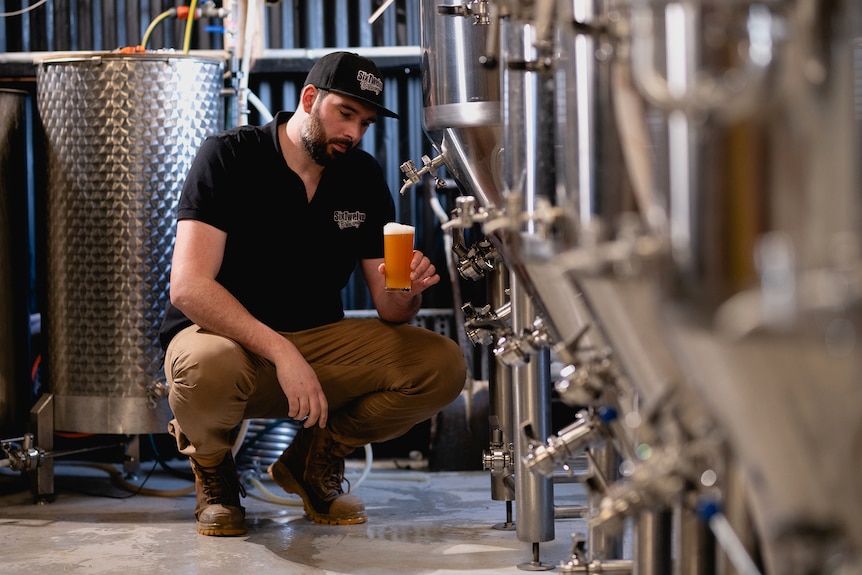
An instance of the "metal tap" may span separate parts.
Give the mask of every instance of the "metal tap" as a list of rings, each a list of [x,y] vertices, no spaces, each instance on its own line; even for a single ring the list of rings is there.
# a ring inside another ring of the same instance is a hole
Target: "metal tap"
[[[400,195],[404,195],[407,189],[421,181],[421,176],[427,173],[434,177],[436,186],[439,189],[445,187],[446,183],[445,179],[438,175],[436,169],[445,163],[441,154],[433,159],[431,159],[426,155],[422,155],[423,167],[417,170],[412,160],[409,160],[401,164],[400,169],[407,176],[399,192]]]
[[[575,421],[554,436],[548,438],[545,444],[531,446],[528,453],[522,458],[527,469],[548,476],[553,474],[557,466],[573,459],[594,440],[596,436],[601,430],[601,420],[586,411],[581,411]]]
[[[153,380],[146,386],[147,398],[147,406],[151,409],[155,409],[159,407],[159,402],[168,396],[170,389],[169,385],[165,382],[157,380]]]
[[[511,473],[513,445],[503,443],[503,430],[498,426],[492,429],[489,450],[484,452],[482,458],[483,470],[490,471],[493,476],[502,476]]]
[[[591,405],[601,398],[604,392],[617,381],[618,375],[611,348],[595,349],[582,343],[592,325],[586,324],[570,343],[556,345],[554,350],[565,365],[559,372],[560,379],[555,382],[555,389],[564,403],[571,406],[582,406]]]
[[[452,250],[458,257],[458,272],[464,279],[477,281],[494,270],[501,257],[497,249],[487,240],[478,241],[471,247],[466,247],[461,227],[452,227],[453,243]]]
[[[479,207],[476,198],[472,196],[460,196],[455,199],[456,206],[452,213],[453,218],[443,224],[441,227],[444,230],[455,228],[467,229],[472,227],[473,225],[490,221],[494,218],[501,216],[496,209],[487,209]],[[490,232],[486,228],[485,232]]]
[[[36,470],[45,456],[45,452],[41,449],[35,446],[34,434],[28,433],[22,437],[17,439],[21,441],[20,446],[16,447],[14,443],[17,440],[9,440],[3,441],[0,445],[12,470],[24,472]]]
[[[507,302],[497,310],[491,310],[490,305],[483,306],[480,310],[476,310],[472,304],[468,302],[461,307],[465,317],[465,330],[469,338],[474,345],[489,345],[503,333],[508,333],[510,329],[508,323],[508,319],[511,313],[511,304]]]
[[[692,490],[715,497],[719,497],[717,487],[721,473],[720,457],[721,443],[715,438],[689,439],[677,445],[664,446],[641,444],[625,458],[622,466],[624,478],[610,485],[598,508],[598,512],[590,521],[594,527],[617,529],[621,524],[623,519],[649,507],[669,507],[680,500],[680,495]]]
[[[510,367],[526,365],[529,361],[530,356],[549,346],[551,338],[548,328],[541,317],[536,317],[531,327],[525,330],[520,335],[513,333],[504,336],[499,339],[496,346],[493,350],[494,355],[505,365]]]

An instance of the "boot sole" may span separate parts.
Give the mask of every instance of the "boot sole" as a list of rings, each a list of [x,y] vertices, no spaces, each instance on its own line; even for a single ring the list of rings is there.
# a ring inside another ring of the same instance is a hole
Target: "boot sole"
[[[247,534],[247,527],[243,526],[230,526],[204,525],[198,522],[195,527],[198,534],[209,536],[241,536]]]
[[[267,471],[269,475],[285,492],[293,494],[299,495],[303,502],[303,506],[305,514],[316,523],[331,525],[351,525],[365,523],[368,517],[363,514],[356,514],[343,517],[331,517],[327,514],[317,513],[308,502],[309,498],[306,492],[290,471],[284,464],[277,460],[277,461],[270,465]]]

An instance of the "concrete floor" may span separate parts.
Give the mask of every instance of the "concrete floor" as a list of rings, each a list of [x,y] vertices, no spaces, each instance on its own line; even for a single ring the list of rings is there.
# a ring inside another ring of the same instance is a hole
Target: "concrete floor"
[[[70,573],[87,574],[171,574],[232,575],[256,573],[383,575],[469,574],[516,573],[535,567],[556,568],[570,557],[572,533],[585,531],[583,518],[554,520],[554,538],[537,546],[519,540],[516,528],[506,529],[507,503],[491,500],[491,475],[482,471],[450,472],[429,471],[421,463],[408,470],[362,460],[348,461],[348,478],[359,485],[353,492],[364,500],[369,518],[366,524],[351,526],[320,526],[304,518],[298,501],[285,494],[267,477],[247,477],[248,496],[244,501],[250,526],[249,535],[237,538],[206,537],[195,533],[193,514],[195,499],[190,483],[145,460],[135,477],[121,473],[121,466],[59,460],[55,462],[55,499],[52,503],[35,504],[22,475],[4,468],[0,474],[0,539],[3,543],[0,571],[6,575]],[[586,502],[585,488],[577,483],[553,482],[554,506],[583,506]],[[177,468],[185,468],[186,462],[173,461]],[[131,491],[143,485],[143,494]]]

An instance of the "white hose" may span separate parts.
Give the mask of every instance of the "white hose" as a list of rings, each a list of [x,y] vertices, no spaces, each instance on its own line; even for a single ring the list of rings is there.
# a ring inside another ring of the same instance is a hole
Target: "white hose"
[[[742,575],[761,575],[757,567],[725,516],[720,513],[715,513],[709,518],[708,523],[720,546],[725,552],[736,570]]]
[[[260,493],[265,499],[278,504],[294,506],[302,505],[301,499],[284,497],[274,493],[269,489],[256,477],[251,477],[247,479]],[[364,469],[357,481],[351,484],[351,492],[357,489],[364,482],[371,470],[373,461],[373,452],[370,444],[365,444],[365,453],[366,456]]]
[[[253,105],[260,114],[263,120],[264,121],[260,123],[266,123],[273,120],[273,115],[265,105],[254,92],[248,90],[246,94],[248,99],[248,102]]]
[[[371,470],[373,461],[373,454],[371,444],[365,444],[365,453],[366,457],[365,462],[365,466],[359,478],[352,487],[352,489],[357,489],[364,482]]]
[[[273,503],[289,506],[298,506],[302,504],[302,499],[283,497],[272,492],[256,477],[251,477],[247,480],[256,488],[263,498]]]
[[[268,489],[255,477],[252,476],[247,478],[250,483],[259,490],[264,498],[276,503],[287,505],[297,505],[302,502],[292,498],[285,498],[273,493]],[[365,465],[358,480],[351,484],[351,490],[357,489],[367,477],[371,470],[373,462],[373,451],[370,444],[365,444]],[[246,439],[250,423],[250,419],[244,419],[231,450],[235,458]]]
[[[237,436],[232,447],[231,452],[233,457],[235,458],[242,446],[245,441],[250,423],[250,419],[244,419],[241,425]]]

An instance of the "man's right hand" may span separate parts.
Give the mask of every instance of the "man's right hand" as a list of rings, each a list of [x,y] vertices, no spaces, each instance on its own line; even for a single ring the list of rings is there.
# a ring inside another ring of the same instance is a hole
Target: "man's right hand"
[[[298,421],[303,421],[303,427],[308,428],[317,424],[322,428],[326,426],[328,415],[328,403],[316,374],[309,364],[298,353],[293,357],[287,360],[281,360],[276,363],[276,375],[289,404],[288,416]]]

